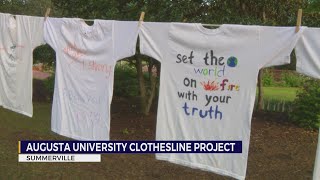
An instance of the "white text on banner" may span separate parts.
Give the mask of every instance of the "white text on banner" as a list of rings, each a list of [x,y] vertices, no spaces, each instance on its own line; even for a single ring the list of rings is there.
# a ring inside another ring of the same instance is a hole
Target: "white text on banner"
[[[21,162],[101,162],[101,155],[99,154],[19,154],[18,161]]]

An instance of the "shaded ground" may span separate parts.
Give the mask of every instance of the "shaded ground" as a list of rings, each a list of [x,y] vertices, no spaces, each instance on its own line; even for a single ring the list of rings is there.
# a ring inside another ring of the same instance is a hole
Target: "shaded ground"
[[[102,155],[102,163],[17,163],[17,144],[18,140],[61,140],[65,138],[55,134],[50,131],[50,118],[51,106],[47,103],[36,103],[34,106],[34,118],[28,118],[1,108],[0,109],[0,179],[102,179],[231,179],[216,174],[156,160],[153,154],[114,154]],[[286,117],[280,114],[262,113],[255,113],[252,122],[252,127],[247,174],[247,179],[311,179],[316,148],[317,140],[317,132],[303,129],[290,124],[285,121]],[[111,137],[112,140],[155,140],[155,134],[156,112],[147,117],[143,117],[137,113],[137,104],[125,99],[114,98],[112,106]]]

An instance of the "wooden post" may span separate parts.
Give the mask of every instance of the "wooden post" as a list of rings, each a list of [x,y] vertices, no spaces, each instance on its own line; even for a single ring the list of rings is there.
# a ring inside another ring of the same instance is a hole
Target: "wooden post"
[[[45,22],[50,13],[51,9],[52,8],[47,8],[45,15],[44,21],[45,19]]]
[[[296,33],[299,32],[300,26],[301,26],[302,16],[302,9],[299,9],[298,12],[297,19],[296,30],[295,31]]]
[[[144,20],[145,12],[141,12],[139,20],[139,26],[141,26],[141,25]]]

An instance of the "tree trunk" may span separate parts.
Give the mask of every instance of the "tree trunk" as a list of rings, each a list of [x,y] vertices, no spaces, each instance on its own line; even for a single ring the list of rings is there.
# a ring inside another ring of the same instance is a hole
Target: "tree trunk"
[[[258,97],[257,106],[257,110],[263,110],[263,102],[264,104],[263,99],[264,94],[263,91],[263,69],[261,69],[259,70],[258,79]],[[265,8],[263,8],[262,18],[265,23],[267,19],[265,11]]]
[[[139,84],[140,98],[141,107],[141,111],[142,111],[144,115],[145,113],[145,111],[144,111],[146,107],[146,91],[144,79],[143,74],[142,65],[142,61],[138,54],[135,55],[136,62],[135,64],[137,72],[137,76]]]
[[[156,93],[156,83],[157,85],[156,76],[155,78],[152,74],[152,76],[150,76],[151,89],[150,90],[150,95],[148,95],[146,104],[143,114],[145,115],[149,115],[150,110]]]
[[[263,83],[262,79],[263,75],[263,69],[261,69],[259,70],[258,79],[258,96],[257,109],[259,110],[263,110],[263,93],[264,95],[263,90]]]
[[[263,22],[266,22],[267,20],[265,10],[263,7],[263,11],[262,16]]]
[[[152,71],[154,64],[155,64],[153,59],[150,58],[149,61],[148,71],[149,75],[150,87],[146,86],[146,85],[143,73],[143,68],[141,56],[140,58],[139,55],[135,55],[136,63],[135,63],[137,71],[137,76],[139,83],[140,95],[141,111],[143,114],[144,115],[149,115],[150,111],[154,98],[156,94],[157,86],[157,82],[156,78],[153,74]]]

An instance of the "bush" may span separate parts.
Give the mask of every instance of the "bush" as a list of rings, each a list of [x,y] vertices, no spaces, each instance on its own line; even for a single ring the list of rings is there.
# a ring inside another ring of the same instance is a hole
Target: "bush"
[[[49,100],[52,101],[53,99],[54,88],[55,82],[55,74],[53,73],[50,77],[45,80],[44,79],[44,84],[45,88],[49,94]]]
[[[319,128],[320,114],[320,81],[318,80],[309,80],[304,83],[304,84],[303,88],[299,91],[298,92],[297,97],[294,101],[293,103],[292,110],[289,115],[290,119],[294,122],[303,127],[312,128]]]
[[[297,73],[284,70],[280,71],[277,71],[276,73],[269,69],[265,69],[263,75],[263,86],[266,87],[299,87],[303,86],[304,82],[310,78],[307,77]]]
[[[303,85],[307,78],[304,76],[297,73],[287,72],[283,72],[281,78],[281,82],[283,83],[279,84],[284,87],[299,87],[303,86]]]
[[[135,67],[128,65],[130,64],[125,64],[121,65],[117,64],[115,68],[114,81],[114,94],[115,96],[124,97],[135,97],[139,95],[139,84],[137,78],[137,73]]]
[[[55,55],[55,51],[47,44],[45,45],[39,46],[34,50],[33,54],[34,59],[34,63],[42,63],[52,65],[54,64],[56,58]]]
[[[273,71],[267,70],[266,69],[263,73],[263,79],[262,77],[263,86],[266,87],[274,86],[275,84],[274,76],[272,72]]]

